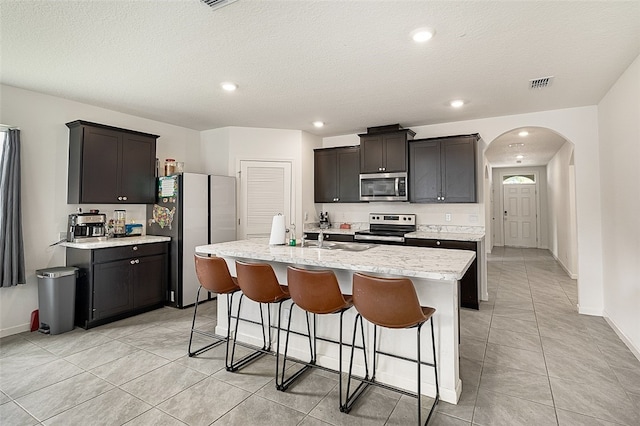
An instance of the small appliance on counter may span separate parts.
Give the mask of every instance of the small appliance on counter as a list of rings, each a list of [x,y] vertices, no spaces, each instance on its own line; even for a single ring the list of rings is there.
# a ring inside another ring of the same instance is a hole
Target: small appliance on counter
[[[126,229],[126,210],[114,210],[114,218],[113,237],[123,237],[127,236]]]
[[[98,213],[98,210],[91,210],[90,213],[84,213],[80,212],[71,214],[68,216],[67,239],[68,242],[83,242],[92,239],[104,238],[106,235],[106,215],[104,214]]]
[[[328,212],[320,212],[320,218],[319,227],[322,229],[326,229],[330,228],[330,224],[328,214]]]
[[[142,224],[126,224],[125,226],[125,230],[126,236],[141,236],[142,234]]]

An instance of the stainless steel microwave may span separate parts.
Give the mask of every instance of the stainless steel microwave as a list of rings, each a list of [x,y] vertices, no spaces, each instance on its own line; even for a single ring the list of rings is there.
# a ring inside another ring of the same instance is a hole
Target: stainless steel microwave
[[[407,201],[407,172],[400,172],[398,173],[386,173],[360,174],[360,201]]]

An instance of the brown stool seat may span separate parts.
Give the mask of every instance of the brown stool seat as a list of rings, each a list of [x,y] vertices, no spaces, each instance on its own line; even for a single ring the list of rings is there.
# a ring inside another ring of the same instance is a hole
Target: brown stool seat
[[[200,285],[197,292],[188,348],[188,355],[192,357],[216,346],[224,342],[227,344],[227,356],[228,354],[229,326],[227,328],[227,337],[221,337],[209,332],[196,329],[196,319],[200,292],[203,288],[212,293],[227,295],[227,317],[230,321],[231,307],[234,294],[240,290],[236,278],[231,276],[225,260],[218,257],[205,257],[196,254],[194,257],[196,274]],[[198,349],[192,350],[193,333],[211,337],[215,341]]]
[[[387,278],[372,276],[360,273],[353,273],[353,302],[358,314],[355,321],[346,400],[344,407],[347,413],[369,384],[375,384],[376,359],[379,354],[404,359],[395,355],[379,351],[377,343],[377,327],[383,327],[391,329],[400,329],[415,328],[417,332],[417,376],[418,424],[421,424],[421,364],[421,329],[423,324],[430,320],[432,341],[433,363],[423,363],[434,368],[436,394],[435,399],[425,423],[429,423],[439,399],[439,393],[433,321],[433,316],[437,310],[430,307],[421,306],[412,281],[407,278]],[[374,325],[373,342],[373,358],[372,377],[368,378],[368,369],[365,351],[365,377],[351,395],[349,392],[352,376],[353,359],[358,319],[360,323],[363,349],[365,347],[364,330],[362,323],[362,317]]]
[[[386,328],[407,328],[414,327],[428,320],[434,313],[435,309],[421,306],[411,280],[407,278],[384,278],[355,273],[353,277],[353,292],[354,302],[359,313],[370,322]]]
[[[287,281],[290,294],[295,304],[305,311],[317,314],[329,314],[336,313],[349,308],[353,305],[353,297],[348,295],[343,295],[333,271],[327,270],[308,270],[292,267],[288,267],[287,272]]]
[[[288,266],[287,271],[287,281],[290,295],[293,302],[307,314],[307,322],[309,333],[310,354],[311,358],[307,365],[285,381],[284,374],[286,367],[288,344],[292,312],[289,317],[283,364],[283,370],[280,389],[284,390],[305,371],[316,364],[316,344],[315,323],[316,315],[340,314],[339,339],[339,367],[338,372],[341,377],[342,363],[342,331],[343,313],[354,305],[352,296],[342,294],[336,276],[332,270],[309,270]],[[342,380],[339,380],[339,408],[343,411]],[[314,328],[313,338],[311,334],[308,313],[313,314],[314,322]]]
[[[290,298],[287,286],[280,285],[271,266],[266,263],[249,263],[236,261],[236,271],[238,279],[238,284],[247,298],[259,303],[276,303]]]

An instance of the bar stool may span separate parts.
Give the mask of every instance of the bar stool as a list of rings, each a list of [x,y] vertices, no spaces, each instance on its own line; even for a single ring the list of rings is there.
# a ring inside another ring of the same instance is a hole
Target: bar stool
[[[204,257],[196,254],[194,257],[196,274],[200,284],[197,292],[188,349],[189,358],[195,356],[221,344],[226,342],[226,350],[225,363],[228,358],[230,329],[231,309],[234,294],[240,290],[236,279],[230,275],[226,262],[223,258],[215,257]],[[210,292],[218,294],[223,294],[227,296],[227,314],[228,324],[226,337],[222,337],[206,331],[198,330],[195,327],[200,292],[203,288]],[[196,350],[192,350],[192,342],[194,333],[211,337],[214,341]]]
[[[277,344],[279,344],[280,328],[280,322],[282,307],[282,303],[290,299],[287,287],[280,285],[270,264],[264,263],[247,263],[236,260],[236,269],[239,287],[243,291],[238,305],[237,316],[239,319],[242,301],[244,296],[254,301],[259,303],[260,312],[263,336],[263,347],[246,356],[240,360],[234,363],[234,358],[238,329],[238,325],[239,321],[236,322],[231,357],[231,367],[227,371],[235,371],[271,351],[271,330],[270,303],[278,303],[278,319]],[[265,330],[262,304],[267,304],[268,328],[268,332]],[[278,367],[276,362],[276,379],[278,375]]]
[[[284,374],[286,363],[292,312],[289,316],[284,354],[283,366],[280,390],[285,391],[290,384],[305,371],[315,365],[317,352],[316,341],[316,316],[340,313],[339,348],[339,377],[341,377],[342,367],[342,330],[344,312],[353,306],[352,296],[342,294],[335,274],[329,270],[307,270],[289,266],[287,270],[287,281],[290,295],[294,303],[305,312],[309,332],[310,356],[310,362],[304,367],[285,381]],[[309,321],[309,313],[313,314],[314,322],[314,328],[313,338],[311,337]],[[339,398],[341,411],[343,406],[342,393],[342,380],[339,378]]]
[[[368,378],[368,369],[366,365],[366,350],[365,354],[365,377],[351,395],[349,393],[352,375],[354,348],[352,347],[347,388],[347,394],[344,411],[348,413],[355,402],[370,384],[381,385],[375,381],[376,358],[379,354],[417,362],[417,395],[390,386],[382,385],[384,387],[417,397],[418,411],[418,424],[421,424],[421,365],[425,364],[434,368],[436,391],[435,399],[425,423],[425,426],[429,421],[439,400],[439,392],[433,320],[434,308],[421,306],[411,280],[407,278],[387,278],[375,277],[356,272],[353,276],[353,303],[358,312],[355,321],[356,325],[359,319],[361,325],[363,348],[364,346],[364,336],[362,322],[362,316],[374,325],[372,378]],[[411,360],[400,356],[382,352],[377,349],[377,326],[393,329],[417,328],[417,360]],[[421,326],[430,319],[433,356],[433,363],[421,362]],[[353,342],[354,346],[358,327],[354,326]]]

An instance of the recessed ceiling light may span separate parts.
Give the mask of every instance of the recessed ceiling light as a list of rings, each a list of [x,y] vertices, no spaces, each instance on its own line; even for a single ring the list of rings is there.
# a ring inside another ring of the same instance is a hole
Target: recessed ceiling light
[[[522,155],[518,155],[517,154],[516,159],[520,160],[524,158],[524,156]]]
[[[517,134],[521,137],[525,137],[529,135],[529,132],[525,130],[521,131]]]
[[[462,107],[464,105],[464,101],[462,100],[454,100],[450,102],[451,107],[458,108]]]
[[[221,85],[222,89],[226,91],[230,91],[231,92],[236,90],[238,86],[234,83],[230,82],[222,82]]]
[[[418,43],[422,43],[427,41],[431,39],[435,34],[435,30],[428,28],[424,27],[426,28],[419,28],[411,32],[411,36],[414,41]]]
[[[322,128],[324,126],[324,122],[320,121],[314,121],[313,123],[314,127],[318,128]]]

